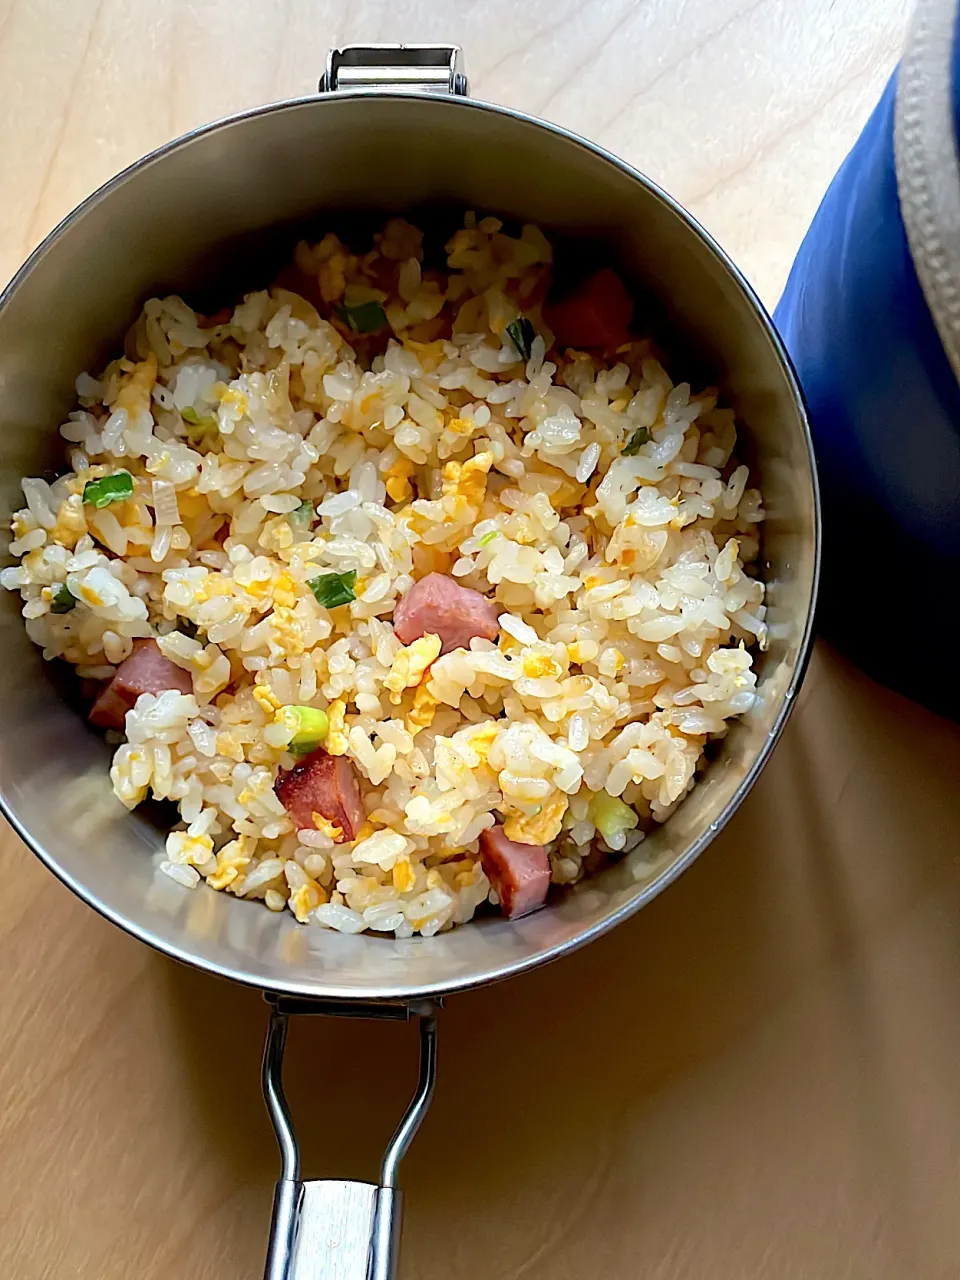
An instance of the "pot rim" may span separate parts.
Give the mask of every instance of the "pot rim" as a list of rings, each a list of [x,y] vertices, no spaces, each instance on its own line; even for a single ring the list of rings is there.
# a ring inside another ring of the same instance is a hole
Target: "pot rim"
[[[306,989],[295,981],[274,980],[267,989],[253,973],[226,965],[207,962],[188,950],[158,937],[101,901],[78,879],[61,868],[10,810],[0,782],[0,812],[24,843],[55,876],[83,902],[126,933],[172,959],[256,989],[337,1000],[407,1000],[441,996],[471,989],[526,972],[586,946],[640,910],[679,877],[728,823],[759,777],[791,714],[812,652],[821,563],[822,535],[821,501],[816,461],[806,404],[793,364],[767,310],[744,275],[699,221],[647,175],[600,145],[560,125],[537,118],[524,111],[472,97],[405,90],[363,88],[299,96],[245,109],[199,126],[151,150],[108,179],[64,216],[36,247],[0,293],[1,312],[61,235],[133,176],[202,137],[270,114],[309,108],[347,98],[435,101],[445,108],[498,113],[559,136],[621,170],[672,211],[706,244],[744,295],[767,334],[796,403],[807,452],[813,500],[813,567],[803,632],[792,675],[767,738],[720,815],[674,860],[629,901],[577,934],[520,959],[484,968],[451,982],[436,981],[368,992],[324,982],[323,990]]]

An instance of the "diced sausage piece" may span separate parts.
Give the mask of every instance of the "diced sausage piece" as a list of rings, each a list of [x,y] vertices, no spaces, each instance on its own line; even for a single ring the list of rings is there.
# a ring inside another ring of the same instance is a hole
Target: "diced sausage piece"
[[[605,268],[588,277],[571,296],[557,303],[543,307],[544,320],[554,332],[556,344],[560,347],[614,349],[629,339],[628,329],[634,310],[634,303],[620,277],[611,268]]]
[[[88,717],[90,722],[101,727],[123,731],[125,724],[125,715],[134,705],[142,693],[158,694],[173,689],[183,694],[193,693],[192,677],[189,672],[180,667],[164,656],[154,639],[137,640],[131,655],[121,663],[112,679],[101,692],[94,703]]]
[[[343,830],[343,841],[353,841],[364,821],[364,813],[357,780],[352,764],[346,757],[329,755],[322,749],[317,749],[305,757],[292,769],[278,777],[275,786],[276,794],[299,830],[314,827],[313,814],[317,813]]]
[[[442,643],[441,653],[445,654],[459,647],[468,648],[471,639],[478,636],[493,641],[499,633],[498,606],[479,592],[461,585],[447,575],[434,572],[419,580],[397,603],[394,613],[394,628],[397,636],[405,646],[426,634],[438,634]]]
[[[226,306],[211,315],[198,315],[198,322],[200,327],[206,329],[228,324],[232,318],[233,312],[233,307]]]
[[[541,846],[524,844],[512,841],[505,836],[503,828],[498,825],[482,832],[480,839],[480,852],[483,869],[498,895],[502,912],[508,919],[514,919],[538,910],[545,902],[550,882],[550,868],[546,850]]]

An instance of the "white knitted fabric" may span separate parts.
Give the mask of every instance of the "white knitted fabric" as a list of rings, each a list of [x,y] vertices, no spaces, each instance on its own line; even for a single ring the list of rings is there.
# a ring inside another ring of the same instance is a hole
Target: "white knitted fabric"
[[[899,199],[910,250],[929,309],[955,374],[960,381],[960,166],[954,132],[952,70],[958,0],[919,0],[899,71],[895,112],[894,145]]]

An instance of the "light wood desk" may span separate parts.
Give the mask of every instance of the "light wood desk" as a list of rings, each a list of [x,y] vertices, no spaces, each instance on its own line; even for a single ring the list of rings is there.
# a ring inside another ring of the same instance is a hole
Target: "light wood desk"
[[[443,1017],[437,1101],[404,1167],[407,1212],[402,1277],[416,1280],[947,1280],[960,1273],[960,782],[960,732],[876,688],[823,648],[815,656],[799,709],[763,778],[732,824],[678,884],[615,934],[543,972],[451,1001]],[[336,4],[309,0],[0,0],[0,272],[5,278],[62,214],[121,166],[188,127],[242,107],[312,90],[328,46],[353,40],[456,40],[464,46],[474,93],[556,119],[620,152],[662,183],[706,223],[773,305],[809,217],[892,69],[907,18],[904,0],[506,0]],[[257,1083],[265,1011],[256,995],[179,968],[147,951],[84,908],[4,830],[0,847],[0,1277],[11,1280],[258,1280],[277,1158]],[[292,1099],[306,1140],[308,1174],[369,1177],[413,1081],[413,1040],[402,1028],[325,1024],[296,1030],[289,1055]],[[515,1075],[538,1082],[519,1116],[485,1109],[485,1082]],[[331,1100],[355,1096],[357,1117]]]

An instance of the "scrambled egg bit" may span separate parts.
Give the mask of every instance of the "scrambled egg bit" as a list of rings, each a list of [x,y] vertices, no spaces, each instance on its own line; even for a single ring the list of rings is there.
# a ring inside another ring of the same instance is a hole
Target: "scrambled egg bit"
[[[358,844],[367,839],[375,833],[377,828],[368,818],[361,826],[354,839],[353,844],[354,848]]]
[[[291,893],[289,900],[289,904],[295,916],[299,923],[306,923],[311,912],[319,905],[328,901],[329,893],[314,881],[310,880]]]
[[[346,753],[348,745],[347,735],[345,731],[345,722],[346,702],[342,699],[337,699],[327,707],[328,729],[324,745],[326,753],[333,756],[340,756]]]
[[[499,724],[495,721],[487,721],[483,724],[479,724],[468,736],[471,747],[480,757],[480,763],[485,765],[495,740],[500,730]]]
[[[400,893],[405,893],[414,889],[416,881],[416,874],[407,856],[401,856],[393,866],[392,877],[394,888]]]
[[[311,815],[314,826],[318,831],[329,838],[335,843],[339,843],[343,841],[344,832],[342,828],[327,819],[321,814],[314,811]]]
[[[414,737],[423,729],[428,727],[432,724],[440,700],[430,691],[428,682],[424,681],[417,686],[412,707],[405,720],[405,729]]]
[[[408,458],[401,455],[384,474],[386,490],[391,499],[396,502],[406,501],[413,496],[413,489],[409,479],[414,470],[414,463]]]
[[[300,621],[295,614],[297,599],[294,582],[288,572],[284,571],[277,576],[272,589],[273,610],[271,618],[275,646],[286,656],[298,656],[303,654],[305,650],[303,631]],[[251,583],[247,590],[265,585]]]
[[[568,806],[568,796],[557,790],[552,796],[545,800],[536,814],[532,815],[515,812],[506,817],[504,824],[504,832],[508,839],[524,844],[545,845],[556,838],[560,831],[563,817]]]
[[[168,840],[168,856],[175,862],[187,865],[202,866],[210,860],[213,852],[213,839],[208,835],[190,835],[187,831],[173,833]]]
[[[237,421],[248,413],[249,404],[246,394],[238,388],[233,388],[222,382],[216,382],[213,388],[213,393],[217,398],[220,406],[219,421],[219,428],[222,433],[228,434],[232,432]]]
[[[235,893],[240,887],[238,882],[244,878],[245,870],[251,860],[250,838],[241,834],[237,839],[223,846],[217,855],[217,863],[215,871],[207,877],[207,882],[213,889],[225,889],[231,887]]]
[[[285,570],[280,572],[274,581],[272,595],[275,606],[292,609],[296,605],[297,599],[294,581],[288,572]]]
[[[429,342],[422,342],[409,338],[405,338],[402,343],[404,348],[413,352],[426,372],[432,372],[446,359],[445,343],[443,339],[439,339]]]
[[[273,693],[269,685],[258,679],[252,691],[255,700],[270,718],[282,707],[279,700]]]
[[[125,410],[131,418],[142,412],[149,412],[151,405],[151,393],[156,381],[158,368],[157,356],[152,351],[142,362],[134,364],[124,361],[122,365],[126,375],[121,381],[120,389],[110,408],[115,411],[119,409]]]
[[[494,461],[493,453],[485,450],[462,464],[450,462],[443,467],[442,497],[446,511],[454,520],[461,521],[480,511],[486,493],[487,475]]]
[[[439,635],[428,633],[405,647],[401,647],[395,657],[389,673],[384,681],[384,685],[390,691],[391,703],[398,704],[401,700],[404,689],[419,685],[425,673],[440,653],[442,642]]]
[[[523,676],[532,679],[556,678],[563,674],[563,668],[560,662],[552,655],[541,653],[535,653],[527,650],[522,661]]]
[[[88,532],[81,493],[69,495],[61,504],[57,513],[56,521],[48,536],[50,540],[72,550],[80,538]]]
[[[445,423],[445,429],[459,435],[470,436],[476,428],[476,423],[471,419],[463,418],[458,416],[452,418]]]
[[[86,603],[94,607],[103,605],[104,601],[98,592],[93,588],[82,582],[77,584],[77,593],[80,599]]]
[[[468,734],[468,742],[471,749],[475,752],[481,764],[487,765],[490,751],[496,738],[500,731],[500,725],[495,721],[486,721]]]
[[[567,655],[570,663],[579,665],[591,661],[597,656],[599,649],[596,643],[591,640],[586,642],[578,641],[567,645]]]

